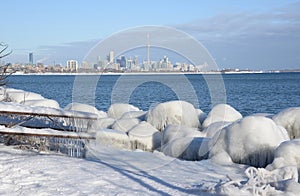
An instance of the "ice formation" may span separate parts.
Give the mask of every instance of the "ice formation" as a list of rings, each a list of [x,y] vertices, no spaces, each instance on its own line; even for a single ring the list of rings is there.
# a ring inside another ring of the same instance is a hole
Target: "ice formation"
[[[140,120],[136,118],[129,118],[127,119],[124,118],[116,120],[112,126],[111,125],[112,129],[119,130],[125,132],[127,132],[136,125],[140,123]]]
[[[209,113],[207,117],[204,121],[202,125],[203,128],[205,128],[209,126],[211,124],[215,122],[233,122],[237,120],[242,118],[242,115],[232,107],[230,105],[226,104],[219,104],[215,106],[212,109]]]
[[[274,155],[274,150],[278,147],[280,143],[289,139],[287,132],[279,127],[270,119],[265,117],[259,116],[248,116],[224,128],[216,134],[214,136],[210,142],[210,157],[214,159],[219,162],[223,162],[219,159],[225,159],[230,158],[233,162],[245,164],[257,167],[264,167],[273,161]],[[225,162],[228,160],[224,160]]]
[[[133,149],[140,149],[146,151],[152,151],[160,147],[161,141],[161,137],[162,139],[161,133],[150,124],[144,121],[138,124],[128,131],[128,135],[130,139],[132,146]]]
[[[175,139],[187,137],[204,137],[205,135],[204,133],[200,132],[197,128],[193,128],[185,126],[177,125],[168,125],[163,131],[162,146],[163,146]]]
[[[49,99],[37,99],[35,100],[28,100],[20,102],[22,104],[30,106],[41,106],[53,108],[59,109],[60,107],[57,101]]]
[[[291,139],[298,138],[300,138],[300,107],[294,107],[292,108],[288,108],[282,111],[277,114],[272,118],[276,124],[284,127],[287,131],[288,132]]]
[[[99,118],[106,118],[107,116],[106,112],[100,111],[93,106],[85,104],[79,103],[71,103],[67,105],[64,109],[70,111],[70,110],[75,111],[87,112],[96,114],[98,117]]]
[[[272,170],[288,166],[293,166],[297,167],[297,168],[300,173],[300,139],[293,139],[295,140],[286,141],[281,143],[277,149],[275,150],[275,154],[274,161],[266,167],[268,170]]]
[[[205,135],[196,128],[193,128],[185,126],[175,125],[168,125],[163,132],[161,151],[166,155],[187,160],[201,160],[207,158],[208,152],[208,143],[209,139],[201,137]]]
[[[131,146],[129,138],[127,134],[121,131],[112,129],[101,129],[96,132],[96,140],[98,145],[105,145],[110,146],[121,149],[128,149],[132,148],[129,146]]]
[[[231,122],[225,122],[219,121],[221,122],[216,122],[211,124],[203,130],[203,134],[204,133],[206,137],[211,138],[219,131],[225,127],[231,124]]]
[[[140,111],[139,108],[136,107],[132,105],[123,103],[114,103],[116,104],[112,104],[109,108],[107,113],[109,117],[111,117],[117,119],[121,117],[122,117],[123,114],[127,112],[136,111]]]
[[[148,111],[147,117],[147,121],[160,131],[161,131],[168,125],[184,125],[197,128],[200,127],[200,123],[198,117],[198,113],[192,104],[189,103],[184,101],[168,101],[170,102],[161,103],[156,106]]]
[[[146,118],[147,111],[129,111],[131,112],[127,112],[122,115],[121,118],[126,118],[124,119],[128,118],[126,119],[131,118],[137,118],[142,121],[145,121],[145,116]]]
[[[108,117],[106,118],[100,118],[93,122],[90,127],[88,131],[91,132],[95,132],[96,130],[100,130],[106,128],[111,128],[111,127],[115,122],[116,120],[112,118]]]

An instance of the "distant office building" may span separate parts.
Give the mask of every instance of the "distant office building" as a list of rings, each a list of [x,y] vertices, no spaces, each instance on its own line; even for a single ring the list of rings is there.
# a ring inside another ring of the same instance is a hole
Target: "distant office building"
[[[32,65],[33,65],[33,53],[29,53],[29,64]]]
[[[109,63],[114,63],[114,51],[110,51],[109,54],[109,60],[108,58]]]
[[[71,71],[78,71],[78,61],[74,60],[68,60],[67,63],[67,69]]]

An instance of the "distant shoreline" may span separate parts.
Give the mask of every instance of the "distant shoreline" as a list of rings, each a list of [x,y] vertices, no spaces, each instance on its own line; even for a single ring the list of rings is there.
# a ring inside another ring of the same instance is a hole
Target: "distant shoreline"
[[[224,74],[268,74],[272,73],[276,74],[281,73],[300,73],[300,69],[299,71],[237,71],[221,72],[217,71],[201,72],[112,72],[92,73],[83,73],[85,72],[79,73],[53,73],[49,72],[43,73],[25,73],[17,72],[12,75],[29,75],[27,76],[34,75],[67,75],[89,75],[93,76],[106,75],[194,75],[192,74],[197,75],[197,74],[201,75],[205,75]]]

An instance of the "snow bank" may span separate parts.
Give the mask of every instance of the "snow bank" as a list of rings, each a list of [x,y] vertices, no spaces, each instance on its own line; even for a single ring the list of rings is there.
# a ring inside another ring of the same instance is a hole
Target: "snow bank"
[[[150,124],[144,121],[138,124],[128,131],[128,135],[132,144],[132,149],[140,149],[146,151],[152,151],[160,147],[161,141],[161,137],[162,139],[161,133]]]
[[[298,138],[300,138],[300,107],[296,107],[292,108],[288,108],[282,111],[277,114],[272,118],[276,124],[284,127],[287,131],[291,139]]]
[[[225,127],[231,124],[231,122],[216,122],[211,124],[203,130],[203,134],[204,133],[206,137],[211,138],[219,131]]]
[[[132,118],[126,119],[123,118],[121,119],[116,120],[112,126],[112,129],[119,130],[125,132],[127,132],[136,125],[140,123],[140,120],[135,118]]]
[[[211,124],[215,122],[233,122],[237,120],[242,118],[242,115],[232,107],[230,105],[224,104],[219,104],[215,106],[214,106],[210,112],[209,113],[207,117],[204,121],[202,125],[203,128],[205,128],[209,126]]]
[[[28,100],[40,100],[45,98],[39,94],[31,92],[27,92],[22,90],[7,88],[6,90],[7,100],[10,100],[12,102],[18,102],[16,103],[26,102]]]
[[[295,140],[286,141],[280,144],[278,148],[275,151],[275,157],[273,163],[267,166],[266,169],[271,170],[288,166],[296,166],[300,174],[300,139],[293,139]]]
[[[156,106],[148,111],[147,117],[147,121],[160,131],[161,131],[168,125],[185,125],[191,127],[200,127],[200,125],[198,117],[198,113],[195,109],[193,105],[187,102],[183,101],[171,101],[169,102],[161,103]]]
[[[96,140],[99,145],[104,145],[109,146],[120,149],[130,149],[130,142],[129,138],[126,133],[123,132],[118,130],[108,129],[101,129],[103,130],[98,130],[96,133]]]
[[[112,104],[109,108],[107,113],[109,117],[111,117],[117,119],[121,117],[124,113],[134,111],[140,111],[139,108],[136,107],[132,105],[128,104],[120,103],[115,103],[117,104]]]
[[[37,99],[35,100],[31,100],[21,101],[20,104],[31,106],[41,106],[53,108],[59,109],[60,107],[57,101],[49,99]]]
[[[64,109],[70,111],[70,110],[75,111],[87,112],[96,114],[98,117],[99,118],[106,118],[107,116],[107,114],[105,112],[97,110],[94,106],[89,105],[80,103],[71,103],[67,105]]]
[[[229,159],[236,163],[240,163],[249,165],[257,167],[264,167],[268,164],[272,162],[274,157],[274,150],[278,147],[280,143],[289,139],[287,132],[279,127],[270,119],[265,117],[257,116],[248,116],[222,129],[219,134],[215,134],[210,143],[210,154],[209,156],[218,162],[227,162]]]

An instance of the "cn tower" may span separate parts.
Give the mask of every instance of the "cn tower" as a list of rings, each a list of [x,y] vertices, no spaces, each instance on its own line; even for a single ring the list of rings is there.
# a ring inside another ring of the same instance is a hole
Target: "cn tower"
[[[147,35],[147,49],[148,63],[148,67],[150,64],[150,36],[148,32]]]

